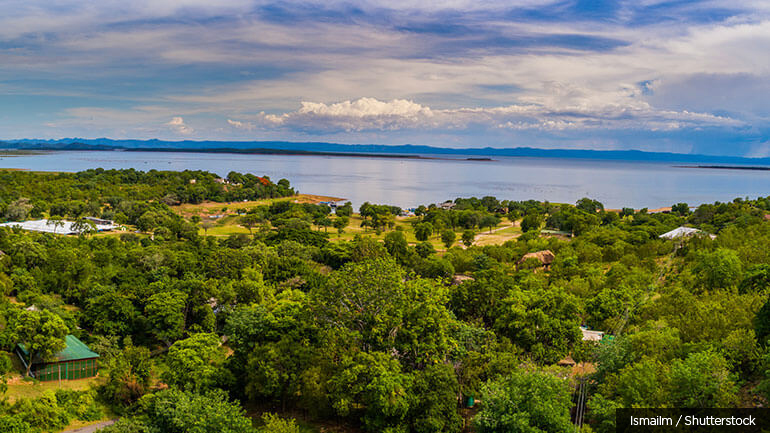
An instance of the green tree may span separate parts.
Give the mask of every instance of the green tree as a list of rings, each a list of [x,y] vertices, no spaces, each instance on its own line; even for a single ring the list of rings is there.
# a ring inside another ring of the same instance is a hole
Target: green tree
[[[481,218],[479,223],[479,227],[488,227],[491,234],[492,229],[500,223],[500,218],[492,214],[488,214]]]
[[[457,411],[457,392],[459,386],[454,369],[450,365],[443,363],[431,365],[424,370],[416,371],[410,394],[414,395],[414,402],[411,406],[411,412],[410,416],[413,432],[418,433],[452,433],[460,431],[462,424],[462,420]]]
[[[677,214],[681,216],[686,216],[690,214],[690,212],[689,207],[687,203],[678,203],[674,205],[672,205],[672,212]]]
[[[727,361],[719,354],[709,351],[691,353],[685,360],[676,360],[671,367],[671,392],[674,406],[702,408],[719,407],[732,407],[738,402],[737,395],[738,388],[732,377]]]
[[[341,216],[338,214],[337,218],[334,219],[332,223],[335,228],[337,229],[338,233],[338,234],[342,234],[349,223],[349,218],[347,217]]]
[[[400,432],[406,430],[407,418],[410,408],[410,393],[411,377],[403,373],[399,362],[388,354],[380,352],[360,353],[342,360],[340,371],[331,378],[329,383],[333,409],[341,416],[358,418],[367,432]]]
[[[71,229],[79,234],[87,236],[97,232],[95,224],[91,221],[84,218],[80,218],[71,224]]]
[[[170,385],[197,392],[202,392],[212,387],[215,383],[221,367],[225,360],[225,353],[220,341],[216,334],[208,333],[199,333],[182,340],[176,341],[169,349],[166,359],[168,368],[163,377],[164,381]]]
[[[28,215],[34,206],[30,202],[29,198],[20,198],[8,204],[5,210],[5,216],[7,220],[14,221],[22,221],[26,220]]]
[[[758,311],[754,320],[755,335],[759,344],[764,345],[768,344],[768,337],[770,337],[770,299],[768,299]]]
[[[255,430],[250,419],[246,417],[243,410],[238,404],[228,401],[224,392],[210,392],[204,395],[172,389],[168,389],[143,397],[138,404],[138,409],[141,419],[151,432],[176,433],[254,433]]]
[[[128,336],[125,340],[125,347],[113,361],[107,382],[103,387],[101,391],[108,401],[125,406],[132,404],[145,394],[149,386],[150,382],[152,363],[149,350],[145,347],[133,346]]]
[[[576,208],[589,213],[595,213],[599,211],[604,210],[603,204],[596,200],[593,200],[589,198],[582,198],[576,202]]]
[[[532,231],[539,230],[543,222],[542,216],[533,213],[525,216],[522,220],[521,225],[522,231],[527,232]]]
[[[421,242],[415,245],[415,250],[418,255],[423,258],[426,258],[436,252],[435,249],[431,243],[426,241],[427,242]]]
[[[61,216],[52,216],[48,218],[46,225],[52,226],[53,228],[53,232],[56,233],[58,228],[64,227],[65,223],[65,222]]]
[[[570,421],[570,389],[566,381],[546,373],[536,372],[526,372],[519,370],[514,372],[508,377],[487,383],[483,388],[482,394],[483,408],[473,420],[479,433],[504,433],[565,432],[573,431],[574,427]]]
[[[275,414],[270,413],[266,413],[262,415],[263,426],[257,429],[257,433],[301,433],[301,431],[294,419],[284,419]]]
[[[402,263],[406,260],[408,252],[408,244],[404,235],[401,231],[392,231],[385,235],[384,244],[390,255],[400,263]]]
[[[577,342],[581,340],[581,333],[579,329],[579,315],[581,308],[578,298],[561,289],[551,288],[543,290],[514,291],[503,302],[504,306],[499,310],[495,323],[495,327],[498,333],[507,337],[521,347],[531,353],[534,358],[545,363],[554,363],[567,354]]]
[[[450,229],[445,229],[441,234],[441,238],[442,242],[447,249],[449,249],[454,243],[456,239],[456,235],[454,231]]]
[[[720,248],[711,252],[703,253],[699,255],[693,269],[694,273],[697,277],[697,284],[701,287],[708,290],[727,288],[735,286],[740,280],[742,272],[742,264],[740,259],[735,251],[724,248]]]
[[[2,414],[4,415],[0,415],[0,431],[8,433],[33,433],[39,430],[34,429],[31,425],[22,419],[22,416],[18,415]]]
[[[203,228],[204,232],[204,234],[207,234],[208,229],[209,229],[215,226],[215,223],[212,221],[208,219],[201,221],[201,227]]]
[[[401,324],[401,315],[407,301],[404,290],[404,271],[391,259],[374,259],[355,263],[348,263],[331,275],[328,284],[311,292],[313,308],[320,321],[334,328],[351,330],[365,350],[373,350],[392,346],[392,342]]]
[[[21,310],[12,315],[9,326],[13,340],[24,346],[28,353],[26,361],[26,375],[30,375],[32,363],[36,360],[49,360],[58,352],[66,348],[65,337],[69,331],[61,317],[47,310],[37,311]]]
[[[415,236],[418,241],[427,241],[433,232],[433,227],[430,223],[426,222],[421,222],[414,225],[414,230]]]
[[[264,218],[261,214],[255,213],[248,213],[239,218],[239,222],[242,226],[246,227],[249,231],[249,233],[252,233],[253,228],[264,222]]]
[[[352,215],[353,210],[352,203],[348,201],[344,205],[336,207],[335,214],[339,217],[351,217]]]
[[[115,335],[122,336],[129,335],[132,331],[138,312],[129,298],[122,294],[112,290],[105,290],[100,294],[94,293],[87,301],[83,314],[85,321],[95,333],[106,335]]]
[[[145,308],[145,313],[149,322],[152,326],[152,331],[158,339],[164,342],[169,346],[183,335],[185,328],[185,312],[187,296],[182,292],[174,290],[166,292],[157,293],[149,297],[148,301]]]
[[[463,243],[466,247],[468,247],[472,246],[475,240],[476,233],[471,229],[469,229],[464,231],[461,238]]]

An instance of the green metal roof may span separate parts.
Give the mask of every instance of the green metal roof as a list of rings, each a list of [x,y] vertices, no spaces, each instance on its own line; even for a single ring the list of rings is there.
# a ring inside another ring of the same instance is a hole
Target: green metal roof
[[[91,350],[82,342],[76,337],[72,335],[67,335],[65,338],[66,347],[55,355],[55,357],[59,362],[95,358],[99,357],[99,355]],[[23,344],[18,344],[19,349],[23,352],[25,356],[30,355]],[[43,362],[38,359],[34,359],[33,364]]]

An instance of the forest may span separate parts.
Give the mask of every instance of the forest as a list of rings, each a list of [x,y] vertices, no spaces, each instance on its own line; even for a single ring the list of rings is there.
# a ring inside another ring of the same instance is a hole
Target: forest
[[[456,198],[450,207],[427,203],[417,208],[409,228],[418,242],[409,242],[397,206],[365,203],[356,212],[369,231],[344,240],[318,228],[329,225],[344,230],[355,209],[285,201],[297,193],[287,181],[232,172],[224,180],[212,173],[92,169],[77,173],[0,172],[0,220],[7,221],[57,217],[73,220],[88,216],[115,220],[129,230],[65,236],[0,227],[0,374],[0,432],[59,432],[74,423],[119,418],[104,433],[192,432],[275,433],[324,432],[410,433],[615,431],[615,409],[633,407],[765,407],[770,397],[770,249],[770,197],[700,205],[676,204],[664,212],[630,209],[610,210],[588,197],[571,204],[484,198]],[[14,350],[19,342],[45,359],[60,351],[71,333],[99,354],[99,377],[81,389],[52,389],[31,397],[19,391],[37,386],[25,373]],[[202,219],[182,217],[174,208],[184,203],[223,202],[268,199],[238,217],[249,232],[220,237],[201,232]],[[523,233],[499,245],[475,245],[474,235],[505,220],[515,223]],[[701,230],[691,236],[668,239],[659,236],[683,225]],[[583,340],[585,329],[605,332],[600,341]],[[447,249],[435,249],[434,238]]]

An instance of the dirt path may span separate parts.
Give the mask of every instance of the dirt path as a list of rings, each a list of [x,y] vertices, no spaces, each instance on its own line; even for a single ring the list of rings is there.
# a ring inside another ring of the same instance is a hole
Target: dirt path
[[[63,431],[59,433],[94,433],[103,428],[113,424],[118,420],[116,419],[100,422],[86,426],[75,429]]]

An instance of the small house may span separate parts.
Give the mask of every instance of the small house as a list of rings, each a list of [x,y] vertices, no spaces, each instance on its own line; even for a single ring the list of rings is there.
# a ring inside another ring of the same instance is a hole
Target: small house
[[[581,326],[582,340],[585,341],[600,341],[604,339],[604,332],[601,331],[591,330],[584,326]]]
[[[99,355],[91,350],[75,336],[68,334],[65,338],[66,347],[62,350],[54,355],[53,359],[48,361],[36,358],[32,360],[32,367],[30,371],[33,377],[41,381],[64,380],[78,379],[92,377],[96,375],[98,371],[98,361]],[[22,344],[18,344],[16,348],[16,352],[25,368],[29,359],[29,353]]]

